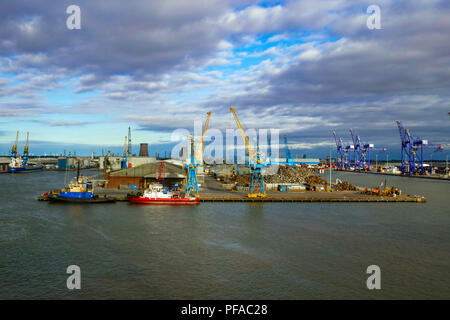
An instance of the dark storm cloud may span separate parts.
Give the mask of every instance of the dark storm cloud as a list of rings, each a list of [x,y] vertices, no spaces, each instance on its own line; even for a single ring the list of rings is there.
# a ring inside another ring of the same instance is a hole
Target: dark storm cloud
[[[213,25],[208,28],[208,21],[203,21],[204,17],[211,19],[223,12],[226,6],[223,1],[198,1],[191,3],[180,1],[126,1],[109,1],[104,0],[88,1],[81,0],[76,2],[81,8],[82,23],[81,30],[67,30],[66,25],[66,8],[74,1],[14,1],[14,3],[4,1],[0,3],[0,55],[33,54],[44,53],[41,59],[22,61],[23,66],[47,68],[60,67],[79,72],[95,72],[100,81],[104,75],[122,73],[158,73],[191,62],[201,59],[214,49],[220,39]]]
[[[288,128],[294,141],[314,141],[327,138],[331,141],[331,129],[337,129],[349,139],[348,128],[357,127],[368,140],[387,144],[399,141],[395,120],[401,120],[417,134],[442,143],[448,143],[449,125],[447,113],[450,108],[450,43],[448,39],[450,32],[449,6],[443,1],[399,1],[394,4],[390,2],[382,6],[382,30],[368,30],[366,26],[366,15],[359,13],[352,16],[345,15],[333,23],[335,33],[343,37],[338,41],[306,47],[295,59],[292,65],[280,72],[265,72],[258,78],[260,85],[266,88],[264,93],[252,89],[230,97],[220,97],[220,104],[234,105],[244,109],[254,110],[255,115],[273,107],[273,116],[306,116],[325,119],[329,122],[328,126],[318,122],[316,127],[294,130]]]

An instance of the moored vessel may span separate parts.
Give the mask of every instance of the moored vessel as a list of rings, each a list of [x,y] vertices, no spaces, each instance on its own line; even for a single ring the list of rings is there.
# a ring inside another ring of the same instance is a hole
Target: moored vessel
[[[17,147],[19,135],[19,131],[17,131],[16,139],[15,143],[11,149],[11,161],[8,167],[8,171],[11,173],[32,172],[39,171],[43,170],[43,165],[39,164],[28,162],[29,156],[29,133],[27,133],[27,137],[26,144],[24,147],[23,157],[20,156],[17,151]]]
[[[43,166],[39,164],[26,162],[19,156],[15,158],[12,158],[10,163],[8,167],[8,171],[11,173],[15,173],[32,172],[39,171],[43,170]]]
[[[84,203],[111,203],[117,201],[113,198],[110,198],[105,195],[98,195],[94,193],[93,187],[92,183],[86,182],[83,177],[80,173],[80,168],[78,162],[77,175],[77,179],[69,183],[67,188],[62,189],[58,192],[53,192],[49,194],[44,194],[39,198],[42,200],[48,200],[54,202]]]
[[[180,192],[173,191],[169,191],[168,188],[163,186],[159,184],[153,184],[150,188],[145,190],[141,195],[133,195],[128,197],[130,203],[137,204],[192,204],[199,204],[199,197],[183,197]]]

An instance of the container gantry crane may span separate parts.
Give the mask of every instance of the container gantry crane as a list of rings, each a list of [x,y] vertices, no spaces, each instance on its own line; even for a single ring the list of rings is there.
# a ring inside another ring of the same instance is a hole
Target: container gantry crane
[[[362,143],[359,135],[355,134],[352,129],[349,129],[352,137],[354,154],[354,161],[353,166],[355,171],[370,171],[370,151],[386,151],[386,148],[375,148],[374,144],[368,143]]]
[[[361,142],[359,136],[355,134],[354,133],[352,129],[349,130],[352,138],[353,146],[353,164],[352,164],[350,159],[350,166],[353,167],[353,170],[360,170],[361,147]]]
[[[370,171],[371,170],[370,165],[371,158],[370,157],[370,152],[373,151],[386,151],[387,149],[383,147],[375,147],[374,144],[363,144],[361,148],[361,155],[360,162],[362,163],[363,169],[364,170]]]
[[[29,132],[27,132],[27,138],[25,146],[24,145],[23,155],[22,160],[23,158],[23,165],[26,166],[29,158]]]
[[[17,151],[19,135],[19,131],[17,131],[15,143],[12,147],[11,150],[11,158],[14,159],[17,157]]]
[[[186,191],[186,197],[190,196],[192,192],[195,192],[195,197],[199,197],[199,191],[197,173],[197,168],[202,162],[202,158],[204,143],[205,135],[208,128],[210,116],[211,116],[211,112],[207,112],[207,117],[203,127],[201,139],[197,144],[195,151],[195,154],[192,150],[194,148],[191,148],[191,155],[190,163],[186,166],[188,170],[188,177]]]
[[[344,158],[344,154],[345,150],[344,150],[342,138],[338,136],[337,135],[335,131],[333,131],[333,135],[335,140],[336,146],[336,162],[337,168],[341,170],[344,169],[344,162],[345,164]]]
[[[354,150],[354,146],[352,145],[348,145],[344,147],[344,168],[346,169],[350,169],[351,167],[351,160],[350,156]]]
[[[426,148],[434,149],[434,152],[443,150],[442,145],[430,144],[428,140],[424,140],[418,137],[411,134],[409,130],[404,127],[403,126],[400,121],[396,121],[398,127],[401,139],[401,173],[403,174],[414,175],[418,173],[416,169],[417,166],[420,166],[420,174],[423,175],[424,173],[424,168],[423,149]]]
[[[249,163],[251,171],[251,182],[249,190],[248,197],[266,197],[264,181],[262,170],[266,165],[263,157],[260,152],[256,152],[250,143],[249,139],[245,132],[245,131],[238,118],[235,111],[236,109],[232,107],[229,108],[233,114],[235,121],[240,132],[246,148],[249,158]]]

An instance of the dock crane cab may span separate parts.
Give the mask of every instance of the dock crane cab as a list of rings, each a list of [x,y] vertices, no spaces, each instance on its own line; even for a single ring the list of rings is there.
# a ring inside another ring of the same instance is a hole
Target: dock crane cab
[[[251,171],[251,182],[248,195],[246,196],[253,198],[259,197],[264,198],[267,196],[265,190],[264,179],[262,173],[262,169],[266,167],[265,161],[263,156],[260,152],[256,152],[250,143],[249,139],[245,132],[245,131],[238,118],[235,111],[236,109],[232,107],[229,107],[233,115],[238,128],[240,132],[249,156],[249,163]]]
[[[207,112],[207,117],[204,124],[202,132],[201,140],[199,142],[196,147],[195,152],[193,152],[191,147],[191,154],[190,163],[185,166],[188,170],[188,177],[186,191],[186,197],[190,196],[192,192],[195,192],[194,196],[199,198],[199,191],[197,173],[197,167],[201,164],[204,144],[205,135],[208,128],[211,112]]]
[[[11,150],[11,158],[14,159],[17,157],[17,151],[19,135],[19,131],[17,131],[15,143],[12,147]]]
[[[27,138],[26,143],[24,147],[23,154],[23,165],[26,166],[28,161],[29,155],[29,132],[27,132]]]

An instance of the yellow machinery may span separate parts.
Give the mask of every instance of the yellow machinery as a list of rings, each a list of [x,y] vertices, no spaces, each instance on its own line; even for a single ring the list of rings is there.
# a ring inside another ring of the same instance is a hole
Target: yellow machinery
[[[191,159],[190,163],[186,166],[188,170],[188,176],[186,192],[186,196],[191,196],[189,195],[195,190],[195,197],[199,197],[198,179],[196,170],[198,166],[202,163],[202,158],[204,143],[205,135],[208,128],[210,116],[211,116],[211,112],[207,112],[207,118],[203,127],[201,139],[197,145],[194,154],[191,150]]]
[[[12,158],[16,158],[17,156],[18,139],[19,137],[19,131],[17,131],[17,133],[15,143],[12,147],[11,150],[11,154]]]
[[[266,197],[263,175],[262,174],[262,170],[265,166],[265,162],[262,156],[259,152],[256,152],[250,143],[249,139],[245,132],[245,131],[238,118],[235,111],[236,109],[232,107],[229,108],[233,114],[236,123],[239,129],[247,151],[249,156],[249,163],[251,171],[251,182],[249,190],[248,197]]]

